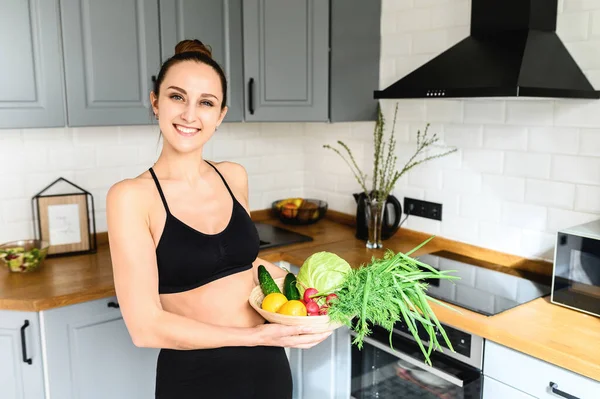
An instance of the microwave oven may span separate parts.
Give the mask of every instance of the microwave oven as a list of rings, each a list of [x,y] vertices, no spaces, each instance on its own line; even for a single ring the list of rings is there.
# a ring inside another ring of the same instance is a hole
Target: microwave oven
[[[600,219],[592,222],[557,231],[553,268],[551,294],[551,303],[563,306],[600,317]]]

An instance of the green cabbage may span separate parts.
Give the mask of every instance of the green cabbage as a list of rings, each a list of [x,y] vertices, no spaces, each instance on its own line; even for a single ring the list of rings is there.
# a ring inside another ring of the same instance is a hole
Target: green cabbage
[[[302,296],[306,288],[313,288],[317,289],[319,293],[327,293],[339,288],[346,276],[351,270],[351,266],[343,259],[334,253],[324,251],[313,254],[307,258],[301,267],[297,276],[298,288]]]

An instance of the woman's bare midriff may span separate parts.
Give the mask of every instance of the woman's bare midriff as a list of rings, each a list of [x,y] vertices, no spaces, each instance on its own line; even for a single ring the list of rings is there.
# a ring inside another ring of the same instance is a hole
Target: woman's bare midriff
[[[202,322],[215,325],[233,327],[253,327],[264,323],[264,319],[249,305],[248,298],[255,285],[253,277],[253,269],[234,274],[217,280],[192,290],[180,293],[170,294],[161,294],[160,299],[164,310]]]

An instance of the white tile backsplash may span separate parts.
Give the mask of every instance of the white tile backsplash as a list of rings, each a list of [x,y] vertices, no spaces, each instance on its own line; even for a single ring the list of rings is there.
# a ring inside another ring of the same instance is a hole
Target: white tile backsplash
[[[464,123],[485,123],[489,124],[500,123],[504,123],[506,116],[506,102],[497,100],[481,101],[470,100],[464,102]]]
[[[522,152],[517,152],[507,151],[505,154],[505,166],[504,173],[509,176],[517,176],[547,179],[550,174],[551,156],[548,154],[542,154]]]
[[[416,131],[431,122],[430,133],[439,133],[440,144],[458,147],[459,151],[450,156],[415,168],[400,179],[393,192],[401,201],[405,196],[443,203],[443,222],[410,216],[404,227],[501,251],[533,258],[552,259],[556,230],[600,218],[600,100],[470,98],[466,99],[417,99],[383,100],[381,104],[390,133],[395,103],[399,105],[396,129],[398,165],[402,166],[415,148]],[[99,207],[96,216],[99,232],[106,229],[104,197],[107,190],[116,181],[138,175],[147,169],[158,156],[161,144],[157,125],[108,127],[0,130],[0,187],[11,187],[0,191],[0,242],[31,236],[32,230],[29,211],[30,197],[61,175],[92,191]],[[373,122],[349,123],[224,123],[204,149],[204,157],[217,160],[230,160],[244,165],[249,174],[250,208],[255,210],[268,208],[273,200],[289,196],[303,196],[325,199],[333,210],[355,215],[356,207],[352,194],[361,190],[346,164],[337,154],[321,147],[342,139],[349,145],[360,167],[370,175],[373,161]],[[382,49],[380,63],[380,88],[384,88],[431,59],[469,34],[471,0],[382,0]],[[560,0],[557,33],[596,89],[600,90],[600,0]],[[476,288],[455,290],[454,295],[477,295]],[[499,304],[489,302],[490,309]]]
[[[522,127],[516,127],[504,125],[485,125],[483,132],[483,144],[484,148],[503,150],[526,150],[527,146],[528,132],[526,128]]]

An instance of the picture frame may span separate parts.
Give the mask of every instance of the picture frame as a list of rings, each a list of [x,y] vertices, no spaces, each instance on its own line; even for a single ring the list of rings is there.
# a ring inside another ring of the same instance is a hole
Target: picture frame
[[[95,215],[94,203],[92,194],[71,182],[61,177],[46,187],[32,198],[32,209],[36,239],[47,241],[50,245],[47,258],[59,256],[75,255],[95,253],[97,249]],[[56,188],[62,182],[68,186],[57,192]]]

